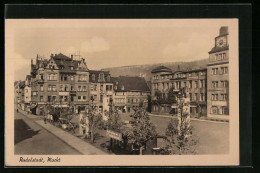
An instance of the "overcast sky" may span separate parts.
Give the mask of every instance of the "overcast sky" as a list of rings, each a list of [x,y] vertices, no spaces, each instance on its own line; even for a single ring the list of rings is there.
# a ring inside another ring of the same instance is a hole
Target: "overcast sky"
[[[31,59],[35,59],[37,54],[49,59],[51,53],[62,53],[69,56],[79,51],[81,56],[85,58],[89,69],[99,69],[107,67],[113,67],[131,65],[150,64],[164,62],[189,61],[208,58],[208,52],[214,45],[214,39],[219,33],[220,26],[229,26],[229,20],[204,20],[200,19],[194,20],[164,20],[160,19],[140,20],[106,20],[97,20],[91,19],[85,20],[48,20],[44,19],[30,20],[14,20],[8,19],[6,22],[6,58],[14,60],[15,80],[25,80],[25,75],[30,73],[30,63]]]

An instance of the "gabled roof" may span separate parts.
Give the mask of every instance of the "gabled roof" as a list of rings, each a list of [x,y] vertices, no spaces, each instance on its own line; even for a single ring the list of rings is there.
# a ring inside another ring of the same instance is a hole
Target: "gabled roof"
[[[224,46],[226,47],[213,47],[209,53],[208,51],[209,54],[221,51],[224,51],[229,49],[229,46]]]
[[[151,71],[151,73],[165,72],[170,72],[171,74],[172,70],[169,68],[164,66],[160,66],[156,68]]]
[[[72,59],[65,55],[61,53],[53,55],[53,59],[56,60],[67,60],[71,61]]]
[[[140,77],[122,76],[118,76],[120,77],[115,77],[111,78],[112,81],[115,87],[114,86],[114,90],[118,92],[127,91],[136,91],[149,92],[150,90],[147,83],[144,78]]]
[[[25,81],[21,81],[19,84],[20,89],[21,88],[25,87]]]
[[[99,79],[99,74],[103,73],[104,75],[104,82],[111,82],[111,77],[109,76],[111,76],[109,71],[95,70],[90,70],[89,73],[89,81],[94,83],[99,82],[100,82]],[[108,75],[110,78],[110,80],[108,80]],[[95,77],[93,80],[93,76]]]

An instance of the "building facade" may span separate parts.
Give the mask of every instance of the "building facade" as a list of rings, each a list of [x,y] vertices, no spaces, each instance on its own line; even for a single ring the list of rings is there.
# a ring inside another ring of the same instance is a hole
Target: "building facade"
[[[33,114],[42,115],[47,112],[49,107],[69,107],[73,108],[75,112],[79,112],[88,108],[90,95],[89,92],[89,74],[87,66],[84,59],[78,60],[73,60],[73,56],[70,58],[62,54],[51,55],[50,60],[39,58],[37,54],[36,64],[31,63],[31,77],[32,75],[31,84],[31,104],[33,105],[31,108]]]
[[[175,109],[175,105],[174,101],[170,101],[169,95],[170,91],[174,92],[178,92],[180,89],[185,88],[186,92],[190,95],[185,97],[190,99],[190,111],[191,115],[201,116],[205,116],[207,112],[207,106],[206,102],[207,94],[207,69],[205,68],[201,69],[181,71],[179,67],[176,71],[172,72],[172,70],[164,66],[160,66],[152,70],[152,74],[153,76],[151,81],[152,95],[152,113],[161,113],[172,114],[176,113]]]
[[[150,96],[150,90],[147,83],[143,77],[142,77],[121,76],[117,77],[113,77],[114,91],[113,102],[115,106],[119,111],[124,112],[133,112],[134,108],[139,106],[142,103],[145,108],[149,107],[148,106],[148,100]]]
[[[208,91],[207,89],[208,97],[207,101],[208,109],[208,117],[214,119],[229,119],[229,47],[228,38],[229,34],[228,31],[228,27],[221,27],[219,31],[219,35],[215,39],[215,45],[209,53],[209,61],[207,67],[207,75]]]
[[[113,96],[114,91],[113,90],[113,82],[112,84],[110,73],[107,71],[100,71],[90,70],[89,72],[90,90],[91,99],[90,99],[93,104],[97,106],[98,110],[103,114],[103,119],[104,117],[104,112],[109,110],[109,101]]]

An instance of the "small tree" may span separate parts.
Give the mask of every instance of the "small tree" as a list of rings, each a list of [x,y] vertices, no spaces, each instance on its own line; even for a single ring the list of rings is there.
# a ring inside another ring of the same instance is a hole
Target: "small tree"
[[[177,107],[178,111],[178,117],[179,118],[175,119],[172,118],[167,127],[166,132],[166,147],[162,149],[165,154],[188,154],[195,153],[196,145],[198,141],[195,136],[192,135],[192,130],[193,128],[190,123],[190,118],[189,101],[180,95],[180,99],[178,99]]]
[[[107,112],[106,113],[107,118],[108,116],[107,124],[107,128],[115,131],[120,131],[120,130],[122,126],[122,124],[120,116],[117,109],[115,107],[113,103],[112,99],[110,99],[109,107],[109,111]]]
[[[131,115],[132,119],[132,125],[131,123],[132,128],[127,130],[124,133],[123,131],[123,135],[127,137],[128,144],[135,146],[139,148],[139,154],[142,155],[143,146],[144,146],[147,141],[153,138],[157,135],[155,128],[155,127],[150,121],[150,119],[145,110],[143,107],[138,107],[133,115]]]
[[[91,140],[94,144],[95,140],[96,130],[99,126],[101,123],[102,125],[102,114],[96,112],[93,106],[92,105],[86,115],[86,116],[88,119],[88,124],[87,124],[89,128],[89,135],[91,139]]]
[[[177,119],[171,119],[171,120],[168,125],[166,131],[166,147],[163,148],[162,153],[163,154],[171,154],[169,155],[177,154],[181,155],[182,154],[195,154],[196,152],[196,144],[198,143],[198,139],[193,135],[192,134],[192,127],[185,123],[182,124],[181,131],[178,130],[179,123]]]

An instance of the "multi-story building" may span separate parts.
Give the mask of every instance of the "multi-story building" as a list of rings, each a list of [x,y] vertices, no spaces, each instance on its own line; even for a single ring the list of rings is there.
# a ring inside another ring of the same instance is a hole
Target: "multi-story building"
[[[186,90],[189,94],[189,96],[184,96],[190,98],[190,113],[194,115],[206,115],[207,111],[206,99],[207,97],[207,82],[206,84],[207,76],[207,68],[193,70],[189,70],[181,71],[179,67],[176,71],[172,72],[172,70],[164,66],[160,66],[152,70],[153,77],[151,81],[152,95],[152,112],[157,113],[169,113],[172,109],[175,104],[168,101],[168,96],[171,89],[177,91],[182,88],[186,88]]]
[[[208,109],[208,117],[214,119],[229,119],[229,76],[228,72],[229,66],[229,50],[228,35],[229,35],[228,31],[228,27],[221,27],[219,31],[219,36],[215,37],[215,45],[211,50],[209,53],[209,61],[207,67],[207,75],[208,91],[207,89],[208,97],[207,101]]]
[[[73,54],[70,58],[62,54],[52,54],[49,60],[40,58],[37,56],[35,65],[31,61],[31,91],[32,89],[31,101],[34,106],[32,113],[41,115],[47,112],[48,107],[72,107],[76,113],[87,108],[89,104],[89,74],[87,66],[85,61],[83,58],[80,60],[73,60]]]
[[[140,103],[143,103],[146,108],[148,105],[148,99],[150,96],[150,90],[144,78],[140,77],[120,76],[118,77],[113,77],[114,91],[113,102],[115,106],[119,110],[123,112],[129,112],[133,111],[133,108],[139,106]]]
[[[114,92],[113,91],[113,85],[109,71],[100,71],[90,70],[89,73],[89,79],[91,87],[90,88],[91,101],[98,107],[99,113],[100,111],[103,115],[104,112],[109,110],[109,102],[110,98],[112,98]]]

